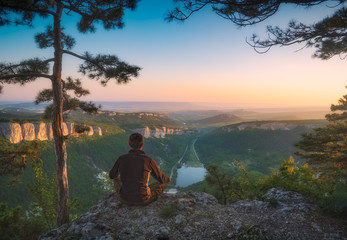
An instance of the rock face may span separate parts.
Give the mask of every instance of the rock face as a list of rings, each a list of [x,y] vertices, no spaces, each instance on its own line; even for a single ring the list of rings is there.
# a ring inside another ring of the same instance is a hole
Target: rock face
[[[185,132],[181,129],[175,129],[163,127],[159,128],[155,128],[151,129],[147,126],[143,128],[140,128],[134,129],[131,131],[140,133],[146,138],[152,137],[159,138],[165,138],[165,137],[167,134],[172,135],[180,135],[184,133]]]
[[[16,123],[6,122],[1,122],[0,125],[0,134],[5,138],[9,140],[10,142],[14,143],[18,143],[23,140],[22,130],[20,124]]]
[[[38,122],[28,123],[24,123],[20,125],[19,123],[4,122],[0,122],[0,135],[7,139],[12,143],[18,143],[23,140],[29,141],[36,140],[41,140],[41,141],[53,139],[53,132],[51,123]],[[74,127],[74,123],[63,123],[62,126],[64,136],[75,133]],[[94,133],[101,136],[102,134],[102,128],[94,126],[89,126],[89,130],[86,135],[93,135]]]
[[[100,136],[102,136],[102,131],[100,127],[98,127],[94,126],[93,129],[94,133]]]
[[[38,123],[34,123],[35,128],[35,132],[36,138],[34,138],[41,141],[45,140],[48,140],[47,131],[47,125],[45,123],[41,122],[36,122]]]
[[[94,135],[94,132],[93,127],[89,126],[88,125],[89,129],[89,130],[86,131],[86,135],[91,136],[89,135]]]
[[[53,230],[40,237],[41,240],[64,239],[168,239],[176,240],[185,239],[270,239],[294,239],[347,239],[346,222],[320,217],[314,205],[299,194],[278,188],[269,191],[264,197],[264,201],[241,200],[226,206],[220,205],[214,197],[205,193],[198,193],[192,192],[175,194],[163,194],[156,202],[144,207],[128,206],[119,202],[115,193],[109,194],[87,212],[69,224]],[[272,199],[266,202],[265,199]]]
[[[35,140],[35,127],[33,123],[25,123],[21,124],[21,125],[23,137],[23,140],[30,141]]]
[[[237,130],[241,131],[247,129],[253,129],[272,130],[284,130],[288,131],[293,129],[299,126],[299,125],[283,122],[270,122],[268,123],[260,123],[262,124],[254,123],[245,123],[239,124],[235,126],[229,127],[230,126],[221,128],[223,129],[223,130],[228,132]],[[309,129],[316,128],[322,126],[322,124],[303,124],[305,125],[300,125],[305,127]]]

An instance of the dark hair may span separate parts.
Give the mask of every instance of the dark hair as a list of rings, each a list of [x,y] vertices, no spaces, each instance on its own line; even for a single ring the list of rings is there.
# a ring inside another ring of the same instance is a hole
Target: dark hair
[[[135,149],[139,149],[143,146],[144,142],[144,138],[142,134],[138,133],[134,133],[129,136],[129,142],[128,142],[131,148]]]

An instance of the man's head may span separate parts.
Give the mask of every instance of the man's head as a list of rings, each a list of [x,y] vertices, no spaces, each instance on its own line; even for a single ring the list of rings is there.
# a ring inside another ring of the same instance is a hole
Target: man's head
[[[129,146],[133,149],[141,150],[143,146],[144,142],[144,138],[142,134],[138,133],[134,133],[129,136],[129,140],[128,142]]]

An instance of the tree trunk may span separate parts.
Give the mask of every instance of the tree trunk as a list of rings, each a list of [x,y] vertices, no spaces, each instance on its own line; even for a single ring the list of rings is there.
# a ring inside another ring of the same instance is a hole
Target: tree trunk
[[[52,127],[54,139],[56,159],[56,178],[58,195],[57,218],[57,222],[58,226],[62,225],[69,222],[68,199],[69,191],[68,184],[67,171],[67,167],[66,163],[67,157],[65,140],[63,134],[62,128],[63,118],[63,96],[61,76],[62,72],[62,55],[61,32],[61,17],[63,8],[61,2],[57,0],[57,9],[56,14],[54,17],[54,57],[55,59],[53,69],[52,87],[53,93]]]

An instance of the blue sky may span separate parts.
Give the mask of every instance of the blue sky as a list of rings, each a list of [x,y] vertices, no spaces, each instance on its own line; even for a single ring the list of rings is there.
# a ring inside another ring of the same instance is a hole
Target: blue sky
[[[79,60],[68,56],[64,57],[63,77],[71,76],[82,78],[85,87],[91,90],[91,94],[84,99],[95,101],[155,101],[236,103],[240,106],[328,106],[344,94],[347,81],[345,72],[346,60],[341,60],[337,57],[327,61],[311,58],[314,49],[306,49],[296,52],[302,46],[277,47],[264,54],[258,54],[244,41],[254,33],[265,35],[266,25],[279,25],[285,27],[291,18],[307,23],[313,23],[334,12],[335,10],[324,5],[308,9],[292,6],[283,6],[277,14],[260,24],[240,29],[230,22],[217,16],[208,7],[183,23],[168,23],[164,21],[165,15],[173,5],[172,1],[142,0],[136,10],[126,12],[124,29],[107,31],[103,30],[100,24],[95,34],[80,34],[76,29],[76,17],[64,18],[63,23],[68,33],[75,37],[77,43],[73,50],[78,53],[86,51],[93,53],[114,54],[123,60],[142,67],[139,77],[126,85],[120,85],[110,82],[106,88],[95,82],[77,73]],[[52,50],[39,50],[34,42],[34,34],[44,31],[48,22],[38,18],[33,29],[25,27],[0,27],[0,62],[14,62],[36,56],[48,58],[52,56]],[[11,86],[6,85],[0,97],[0,101],[9,100],[32,100],[40,89],[50,87],[50,81],[43,79],[24,86],[15,85]]]

